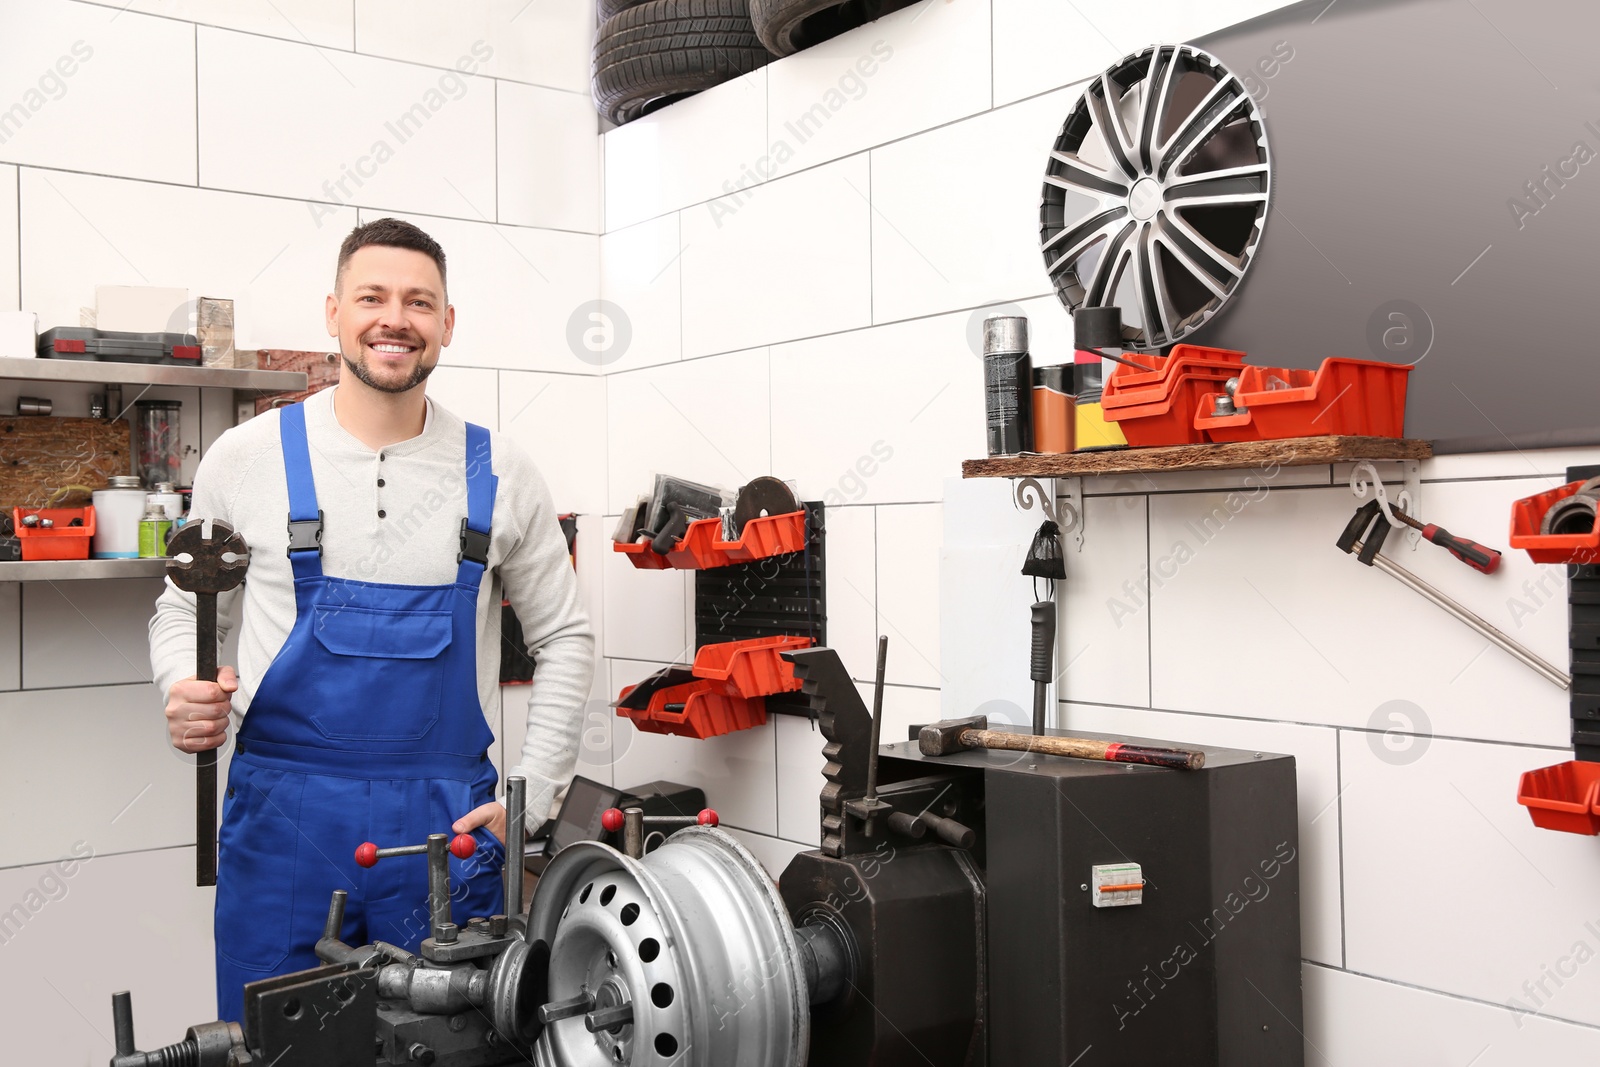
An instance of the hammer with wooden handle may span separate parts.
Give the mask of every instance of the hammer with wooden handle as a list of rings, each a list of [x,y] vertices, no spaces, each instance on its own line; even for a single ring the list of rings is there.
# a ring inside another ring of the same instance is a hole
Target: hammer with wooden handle
[[[986,716],[948,720],[922,726],[918,738],[920,752],[926,756],[942,756],[970,748],[1032,752],[1102,761],[1143,764],[1195,771],[1204,766],[1204,752],[1171,749],[1079,738],[990,731]]]

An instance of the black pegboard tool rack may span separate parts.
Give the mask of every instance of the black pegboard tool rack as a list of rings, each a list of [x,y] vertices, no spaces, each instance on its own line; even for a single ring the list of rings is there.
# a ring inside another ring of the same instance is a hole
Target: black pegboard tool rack
[[[695,649],[721,642],[785,635],[809,637],[815,646],[826,646],[825,560],[825,514],[822,502],[806,502],[807,532],[805,548],[797,552],[695,572]],[[767,711],[815,718],[808,699],[800,692],[773,695],[765,698]]]
[[[1574,758],[1583,762],[1600,762],[1600,564],[1568,564],[1569,640],[1572,683],[1570,693]],[[1570,466],[1566,473],[1568,483],[1600,476],[1600,465]]]

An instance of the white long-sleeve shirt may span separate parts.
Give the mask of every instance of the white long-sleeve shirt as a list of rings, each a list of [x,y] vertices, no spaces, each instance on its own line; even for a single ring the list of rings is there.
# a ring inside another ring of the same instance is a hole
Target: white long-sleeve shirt
[[[556,794],[571,778],[593,671],[594,639],[547,485],[525,450],[499,433],[492,434],[492,468],[498,479],[488,563],[477,604],[478,687],[481,706],[488,707],[499,684],[502,594],[512,604],[538,662],[528,694],[526,740],[512,773],[526,776],[528,823],[534,829],[542,822]],[[309,449],[319,508],[324,512],[322,568],[328,576],[390,584],[441,585],[454,582],[465,507],[465,432],[463,420],[433,402],[421,435],[374,451],[343,429],[333,413],[333,388],[305,401]],[[205,454],[195,476],[190,521],[219,517],[242,534],[252,553],[244,586],[219,597],[218,616],[223,638],[242,603],[237,692],[232,696],[233,727],[236,731],[262,678],[288,637],[297,617],[292,572],[286,553],[288,501],[277,411],[272,410],[224,433]],[[167,581],[148,630],[154,679],[162,694],[195,670],[195,599]]]

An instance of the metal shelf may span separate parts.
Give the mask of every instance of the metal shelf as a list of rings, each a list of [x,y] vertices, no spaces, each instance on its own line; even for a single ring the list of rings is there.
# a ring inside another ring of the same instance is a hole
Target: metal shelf
[[[212,367],[186,367],[173,365],[29,358],[0,358],[0,379],[94,384],[116,384],[158,386],[214,387],[261,392],[288,392],[305,390],[308,376],[302,372],[259,370]]]
[[[166,558],[143,559],[92,559],[45,561],[0,561],[0,582],[55,581],[105,578],[112,579],[159,577],[165,574]]]

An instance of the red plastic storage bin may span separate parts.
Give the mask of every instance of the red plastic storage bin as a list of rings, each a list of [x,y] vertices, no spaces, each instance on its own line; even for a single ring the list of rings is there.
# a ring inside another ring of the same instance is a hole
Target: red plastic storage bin
[[[1534,563],[1585,564],[1600,563],[1600,522],[1592,532],[1581,534],[1540,534],[1540,527],[1549,508],[1560,500],[1574,495],[1585,482],[1576,480],[1558,488],[1517,500],[1512,504],[1510,546],[1527,552]]]
[[[13,508],[13,524],[20,543],[22,560],[27,561],[88,559],[91,541],[95,530],[95,510],[92,505],[82,508]],[[51,529],[23,526],[23,516],[35,514],[42,519],[51,519],[54,525]],[[75,519],[82,519],[82,526],[68,525]]]
[[[1242,368],[1234,399],[1236,406],[1247,410],[1260,439],[1334,435],[1402,438],[1408,376],[1413,366],[1335,357],[1326,359],[1316,371],[1248,366]],[[1272,378],[1287,383],[1287,387],[1268,388]]]
[[[1586,835],[1600,834],[1600,763],[1575,761],[1566,762],[1523,773],[1519,781],[1518,802],[1527,807],[1536,827]]]
[[[1203,443],[1205,437],[1194,425],[1194,412],[1200,396],[1217,388],[1217,379],[1196,374],[1180,374],[1177,379],[1167,384],[1163,398],[1154,402],[1120,407],[1104,406],[1103,413],[1105,418],[1118,424],[1131,447],[1165,446]]]
[[[777,636],[705,645],[696,654],[692,670],[696,677],[722,683],[728,694],[747,698],[800,690],[801,682],[795,677],[792,664],[782,659],[780,654],[808,647],[812,644],[810,637]]]
[[[1148,370],[1137,370],[1124,364],[1116,364],[1107,376],[1104,391],[1106,396],[1114,396],[1132,390],[1160,384],[1187,369],[1231,369],[1228,378],[1238,373],[1247,355],[1243,352],[1192,345],[1181,344],[1173,347],[1165,357],[1144,353],[1124,353],[1123,358],[1144,365]]]
[[[810,637],[777,636],[705,645],[697,652],[692,669],[695,680],[654,692],[646,709],[618,708],[617,715],[631,719],[641,731],[705,738],[764,724],[767,720],[765,696],[801,690],[801,682],[795,677],[792,665],[781,658],[783,653],[811,646]],[[618,699],[625,699],[637,686],[623,688]]]
[[[672,566],[666,557],[653,551],[648,542],[626,543],[613,542],[613,551],[627,554],[634,567],[638,569],[665,569]]]
[[[647,708],[642,710],[618,708],[618,714],[631,720],[636,728],[644,732],[675,735],[703,739],[764,724],[767,720],[764,700],[742,698],[725,693],[718,682],[707,680],[695,681],[662,689],[653,694]],[[627,686],[620,693],[624,697],[637,686]]]
[[[1225,416],[1213,416],[1216,398],[1224,392],[1207,392],[1201,396],[1194,418],[1194,424],[1205,440],[1216,443],[1254,441],[1262,439],[1249,410]]]
[[[806,512],[802,510],[780,515],[761,516],[748,521],[739,540],[729,542],[721,539],[722,521],[718,516],[690,522],[683,537],[664,555],[653,552],[648,543],[613,543],[614,551],[625,553],[637,569],[710,569],[802,550],[806,543]]]

